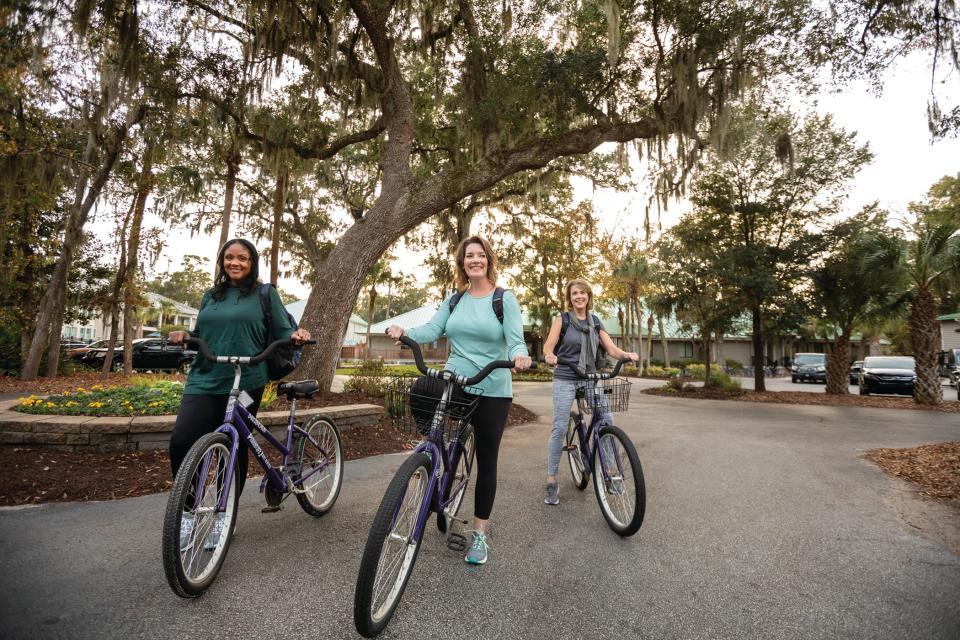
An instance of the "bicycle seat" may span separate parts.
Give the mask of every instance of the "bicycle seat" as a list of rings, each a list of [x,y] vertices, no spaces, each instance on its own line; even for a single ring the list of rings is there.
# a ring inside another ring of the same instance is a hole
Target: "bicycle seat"
[[[290,397],[296,397],[307,398],[311,397],[320,390],[318,380],[303,380],[294,382],[284,382],[277,386],[277,394],[284,394]]]

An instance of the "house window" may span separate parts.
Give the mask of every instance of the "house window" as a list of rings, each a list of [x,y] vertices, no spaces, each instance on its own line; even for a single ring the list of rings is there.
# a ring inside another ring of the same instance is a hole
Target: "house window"
[[[683,358],[693,358],[693,347],[692,343],[684,342],[683,345]]]

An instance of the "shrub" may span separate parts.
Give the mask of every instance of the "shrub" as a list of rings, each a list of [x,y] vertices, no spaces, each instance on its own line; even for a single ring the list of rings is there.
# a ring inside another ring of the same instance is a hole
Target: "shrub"
[[[738,391],[742,389],[739,381],[731,379],[731,377],[723,371],[711,369],[710,381],[704,385],[710,388],[720,389],[726,391]]]
[[[348,392],[358,392],[365,395],[380,397],[384,396],[388,382],[388,376],[391,372],[387,372],[382,359],[363,361],[349,376],[344,385],[344,390]]]
[[[277,399],[277,382],[269,382],[264,389],[260,404],[260,408],[267,410],[270,408]]]
[[[692,377],[697,380],[703,380],[705,375],[705,365],[698,363],[691,363],[685,367],[688,374]]]
[[[667,383],[662,388],[665,390],[673,392],[678,392],[683,390],[685,385],[685,379],[678,375],[672,377],[668,379]]]
[[[725,358],[725,366],[735,369],[744,369],[743,363],[739,361],[732,358]]]

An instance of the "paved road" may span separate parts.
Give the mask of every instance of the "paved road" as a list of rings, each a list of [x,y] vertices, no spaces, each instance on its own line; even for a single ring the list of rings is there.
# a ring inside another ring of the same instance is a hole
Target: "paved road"
[[[512,428],[504,440],[490,565],[470,569],[430,530],[403,602],[385,638],[446,638],[457,631],[476,638],[822,638],[957,639],[960,635],[960,557],[904,520],[895,506],[904,491],[858,455],[867,448],[960,439],[958,416],[931,412],[677,400],[635,394],[630,412],[617,416],[638,445],[649,488],[647,520],[637,536],[623,541],[606,529],[591,489],[578,494],[564,475],[559,508],[542,505],[546,425]],[[386,484],[403,456],[384,456],[347,464],[345,489],[332,513],[315,521],[289,502],[278,515],[261,515],[257,495],[249,490],[241,501],[237,538],[216,585],[200,599],[188,601],[174,597],[165,583],[159,556],[159,534],[165,496],[0,511],[0,638],[232,638],[237,637],[354,638],[351,601],[366,531]],[[548,416],[549,385],[518,384],[518,401]],[[946,524],[960,529],[956,516]]]

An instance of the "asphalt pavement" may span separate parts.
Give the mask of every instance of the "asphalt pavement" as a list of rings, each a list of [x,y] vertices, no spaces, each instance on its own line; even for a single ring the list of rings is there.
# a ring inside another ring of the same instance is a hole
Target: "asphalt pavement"
[[[919,500],[860,457],[864,450],[960,439],[959,416],[937,412],[683,400],[633,394],[630,411],[616,417],[638,446],[648,486],[647,517],[638,535],[622,540],[608,529],[598,510],[592,486],[576,492],[563,465],[559,507],[543,505],[547,422],[509,429],[503,442],[489,564],[471,568],[447,548],[431,523],[404,599],[382,638],[641,638],[960,639],[960,558],[935,536],[907,520],[898,504]],[[241,500],[236,537],[218,581],[200,599],[182,600],[166,584],[160,558],[160,532],[166,494],[109,502],[0,510],[0,638],[357,638],[352,619],[353,591],[365,537],[386,484],[405,456],[389,455],[348,463],[340,500],[326,518],[312,519],[290,500],[278,514],[260,514],[262,502],[252,481]],[[547,417],[551,414],[549,384],[518,383],[517,401]],[[940,525],[960,530],[960,516],[940,513]],[[472,508],[472,489],[464,511]]]

